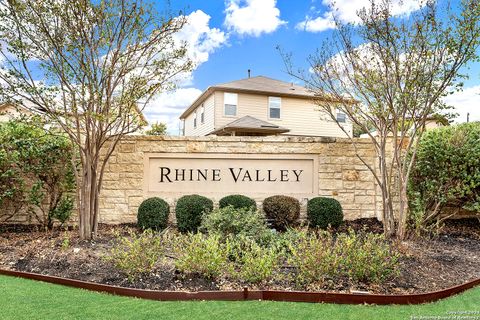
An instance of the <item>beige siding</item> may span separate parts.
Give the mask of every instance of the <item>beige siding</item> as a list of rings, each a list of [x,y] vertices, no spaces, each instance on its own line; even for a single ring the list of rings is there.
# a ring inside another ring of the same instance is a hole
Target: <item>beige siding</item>
[[[437,129],[435,128],[443,127],[444,125],[440,123],[435,120],[426,120],[425,125],[426,130]]]
[[[327,116],[316,110],[312,102],[306,99],[282,97],[281,106],[281,119],[269,119],[268,100],[268,96],[261,95],[238,93],[237,117],[231,117],[224,116],[224,108],[223,104],[224,98],[224,92],[218,91],[214,93],[215,97],[215,128],[217,129],[235,120],[248,115],[289,129],[291,130],[285,135],[313,136],[322,136],[343,137],[345,136],[343,132],[334,121],[329,120]],[[346,128],[351,134],[352,128],[351,124],[347,119]]]
[[[0,106],[0,122],[6,122],[14,118],[16,118],[22,115],[23,114],[27,115],[31,115],[31,112],[25,109],[18,109],[11,105],[2,105],[4,106]]]
[[[189,114],[185,120],[185,136],[204,136],[208,134],[214,130],[215,114],[214,100],[215,100],[213,93],[206,99],[204,103],[205,113],[205,119],[204,123],[201,123],[201,105],[197,107],[197,126],[198,127],[194,128],[194,119],[195,111]]]

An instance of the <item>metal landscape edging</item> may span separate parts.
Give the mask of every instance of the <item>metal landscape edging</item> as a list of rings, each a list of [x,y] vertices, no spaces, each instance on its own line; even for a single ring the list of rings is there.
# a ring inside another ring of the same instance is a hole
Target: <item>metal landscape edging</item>
[[[5,275],[35,280],[72,287],[80,288],[92,291],[108,293],[113,295],[133,297],[161,301],[215,300],[220,301],[263,300],[273,301],[296,302],[351,304],[376,304],[380,305],[397,304],[418,304],[432,302],[455,295],[480,284],[480,278],[460,285],[437,291],[417,294],[397,295],[384,295],[374,294],[314,292],[298,291],[260,290],[249,290],[246,288],[240,291],[204,291],[192,292],[147,290],[115,286],[58,277],[32,273],[0,269],[0,275]]]

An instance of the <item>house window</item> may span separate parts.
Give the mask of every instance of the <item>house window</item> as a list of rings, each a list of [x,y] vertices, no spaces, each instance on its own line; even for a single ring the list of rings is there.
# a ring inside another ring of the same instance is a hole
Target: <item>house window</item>
[[[340,123],[346,123],[346,114],[342,112],[338,112],[337,115],[337,122]]]
[[[281,111],[280,113],[281,107],[281,98],[279,97],[269,97],[269,118],[272,119],[280,119],[281,115]]]
[[[201,110],[200,119],[202,124],[204,123],[205,119],[205,109],[203,104],[202,103]]]
[[[227,116],[236,116],[237,114],[237,105],[238,95],[234,93],[224,93],[224,115]]]
[[[197,126],[197,110],[195,110],[194,114],[193,123],[193,127],[196,128]]]

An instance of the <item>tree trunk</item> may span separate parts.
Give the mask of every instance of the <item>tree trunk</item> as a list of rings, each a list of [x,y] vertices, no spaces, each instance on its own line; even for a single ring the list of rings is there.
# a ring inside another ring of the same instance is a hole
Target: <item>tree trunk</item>
[[[387,238],[392,238],[396,235],[395,228],[395,220],[394,216],[393,205],[391,195],[387,187],[383,185],[382,189],[383,209],[383,219],[384,233]]]
[[[385,153],[385,148],[382,148],[379,158],[379,168],[381,184],[380,186],[382,194],[382,210],[383,214],[382,216],[383,220],[384,234],[387,238],[393,238],[395,235],[395,218],[393,208],[393,204],[389,178]]]
[[[98,169],[89,156],[85,156],[85,167],[82,174],[83,180],[80,186],[80,195],[79,218],[79,232],[81,240],[91,240],[96,234],[98,223],[98,209],[99,191],[97,175],[97,169]]]
[[[405,181],[401,181],[400,184],[400,196],[399,213],[398,232],[397,237],[401,240],[405,239],[407,228],[407,219],[409,211],[408,200],[407,188],[407,184]]]

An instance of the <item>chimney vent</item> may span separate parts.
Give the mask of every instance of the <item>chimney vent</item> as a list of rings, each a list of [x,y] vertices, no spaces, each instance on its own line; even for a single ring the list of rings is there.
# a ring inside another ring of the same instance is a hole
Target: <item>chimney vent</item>
[[[251,71],[252,70],[248,69],[248,78],[252,77],[251,76]]]

